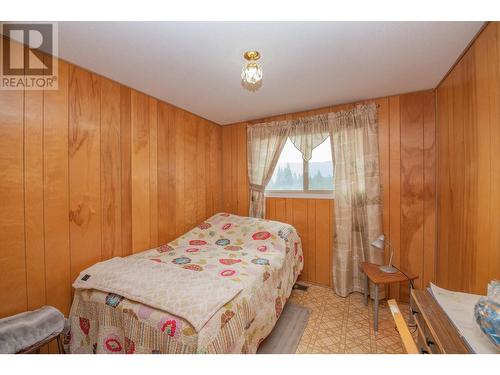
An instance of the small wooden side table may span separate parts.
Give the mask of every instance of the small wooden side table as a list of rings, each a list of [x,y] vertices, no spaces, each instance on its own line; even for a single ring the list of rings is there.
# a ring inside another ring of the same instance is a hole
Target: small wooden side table
[[[368,305],[369,281],[375,284],[374,293],[375,291],[374,300],[374,330],[378,331],[379,296],[379,286],[382,285],[400,282],[409,282],[410,288],[410,295],[411,293],[412,281],[418,278],[418,276],[408,276],[401,272],[389,273],[384,272],[379,269],[379,265],[366,262],[361,263],[362,270],[365,275],[364,304]]]

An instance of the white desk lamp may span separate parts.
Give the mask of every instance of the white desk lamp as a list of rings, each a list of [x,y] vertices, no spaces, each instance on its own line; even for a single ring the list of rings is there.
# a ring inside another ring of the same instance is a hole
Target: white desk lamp
[[[386,245],[389,247],[390,251],[390,257],[389,264],[380,266],[379,267],[380,270],[386,273],[395,273],[399,270],[392,266],[392,262],[394,251],[392,246],[389,241],[385,241],[385,236],[382,234],[376,238],[371,244],[373,246],[379,249],[384,250]]]

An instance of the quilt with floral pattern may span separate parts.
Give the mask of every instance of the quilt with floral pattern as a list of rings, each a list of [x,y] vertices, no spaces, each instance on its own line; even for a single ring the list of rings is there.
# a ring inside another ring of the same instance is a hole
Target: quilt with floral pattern
[[[165,245],[130,256],[132,258],[173,265],[200,275],[200,282],[204,281],[203,273],[237,285],[242,290],[221,308],[201,327],[194,328],[189,320],[173,314],[167,309],[159,309],[115,293],[92,289],[76,289],[70,315],[71,329],[67,337],[66,348],[72,353],[255,353],[259,345],[273,329],[294,284],[303,267],[303,258],[301,242],[296,230],[290,225],[274,221],[220,213],[213,216],[182,236]],[[187,301],[203,300],[204,295],[195,295],[186,289],[184,293]],[[179,283],[177,292],[182,293],[183,284]],[[171,290],[171,285],[164,290]]]

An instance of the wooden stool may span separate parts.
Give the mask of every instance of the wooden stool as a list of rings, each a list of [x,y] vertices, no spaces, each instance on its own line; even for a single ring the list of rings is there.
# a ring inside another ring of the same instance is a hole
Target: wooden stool
[[[410,292],[411,294],[412,281],[418,278],[418,276],[413,276],[409,277],[400,271],[393,273],[387,273],[380,270],[379,265],[366,262],[361,263],[362,270],[365,275],[364,296],[364,304],[368,305],[369,281],[375,284],[374,293],[374,332],[378,331],[379,296],[379,286],[382,285],[400,282],[409,282],[410,286]]]

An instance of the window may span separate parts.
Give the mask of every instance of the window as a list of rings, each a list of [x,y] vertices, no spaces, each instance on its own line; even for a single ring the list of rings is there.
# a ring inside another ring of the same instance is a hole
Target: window
[[[309,162],[308,176],[309,180],[309,190],[325,190],[329,191],[333,190],[333,174],[332,151],[331,149],[330,136],[312,151],[312,156]]]
[[[302,191],[304,186],[304,163],[301,152],[295,147],[289,138],[288,139],[283,149],[270,182],[268,184],[266,190],[275,191]]]
[[[300,152],[293,144],[289,138],[283,149],[272,177],[266,188],[266,192],[274,193],[278,192],[289,193],[298,193],[327,194],[333,192],[333,167],[330,140],[329,136],[325,141],[315,148],[312,153],[312,158],[307,162],[304,161]]]

